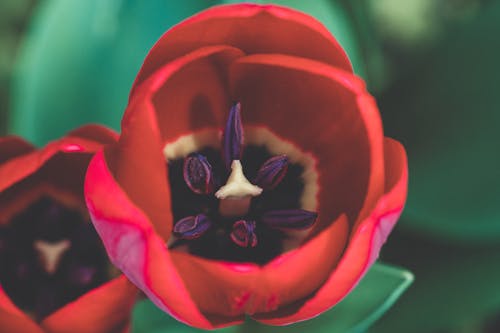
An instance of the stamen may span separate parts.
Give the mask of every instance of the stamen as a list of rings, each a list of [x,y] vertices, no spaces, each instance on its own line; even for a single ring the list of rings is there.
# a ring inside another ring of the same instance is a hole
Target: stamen
[[[232,231],[230,235],[231,238],[234,243],[241,247],[256,247],[258,242],[255,232],[256,225],[255,221],[239,220],[233,224]]]
[[[241,160],[243,141],[243,130],[240,111],[241,107],[240,103],[236,103],[230,110],[225,129],[223,135],[223,156],[225,163],[227,169],[229,170],[231,166],[232,160]]]
[[[193,154],[185,159],[183,167],[183,174],[184,180],[188,186],[194,193],[201,194],[211,194],[214,190],[214,179],[212,171],[212,167],[208,161],[206,157],[200,154]]]
[[[277,210],[268,212],[264,214],[261,218],[261,222],[265,224],[270,228],[283,229],[291,229],[298,230],[307,229],[311,227],[315,222],[317,217],[317,213],[305,210],[299,209],[292,209],[288,210]]]
[[[189,216],[177,221],[174,227],[173,232],[176,237],[183,239],[193,239],[198,238],[204,234],[210,227],[212,223],[206,215],[202,214],[199,214],[195,216]]]
[[[288,167],[289,162],[286,155],[282,155],[280,156],[276,156],[269,159],[261,166],[254,181],[254,183],[265,190],[271,190],[275,188],[282,180],[286,174]]]
[[[215,194],[216,197],[221,200],[219,207],[220,214],[226,217],[245,215],[248,211],[250,206],[251,198],[259,195],[263,192],[261,188],[250,183],[243,173],[241,162],[238,160],[233,160],[231,167],[232,170],[227,182],[226,185],[222,186]]]
[[[69,276],[69,281],[73,284],[80,287],[88,285],[93,281],[98,270],[94,267],[88,266],[82,266],[80,267],[76,267],[71,270]]]
[[[60,261],[65,252],[71,247],[71,243],[68,239],[64,239],[57,242],[49,242],[42,240],[36,240],[33,244],[34,248],[38,253],[41,263],[45,271],[50,275],[54,274],[57,270]]]

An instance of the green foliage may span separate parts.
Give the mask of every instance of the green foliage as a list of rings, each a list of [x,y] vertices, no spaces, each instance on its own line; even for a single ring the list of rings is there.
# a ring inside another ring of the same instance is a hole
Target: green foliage
[[[404,263],[417,277],[413,285],[401,299],[369,332],[376,333],[401,332],[410,333],[433,332],[442,332],[448,330],[452,332],[466,332],[459,329],[481,322],[484,318],[494,314],[500,310],[500,294],[498,290],[498,281],[500,281],[500,245],[460,245],[443,242],[437,239],[433,240],[396,230],[391,236],[389,241],[384,247],[382,253],[383,260],[398,263]]]
[[[60,136],[69,130],[84,123],[97,122],[119,129],[120,120],[127,102],[129,90],[147,52],[164,31],[174,24],[214,3],[209,1],[184,0],[180,6],[177,2],[158,0],[143,1],[135,0],[88,0],[84,1],[52,0],[42,2],[33,22],[30,33],[20,54],[13,90],[13,111],[10,118],[10,132],[21,135],[40,145]]]
[[[500,195],[500,163],[498,125],[500,121],[498,90],[500,83],[500,68],[497,63],[500,58],[500,40],[494,32],[500,30],[500,2],[491,2],[474,20],[450,32],[449,37],[409,76],[397,83],[391,92],[379,100],[387,133],[402,141],[408,151],[410,171],[408,200],[402,225],[437,235],[461,240],[482,242],[487,241],[498,242],[500,235],[500,212],[498,206]]]

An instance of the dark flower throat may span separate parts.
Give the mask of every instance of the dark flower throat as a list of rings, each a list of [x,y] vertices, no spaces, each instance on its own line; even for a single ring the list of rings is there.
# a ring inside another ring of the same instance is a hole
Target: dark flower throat
[[[71,209],[49,197],[43,197],[10,219],[8,224],[0,227],[0,282],[6,293],[17,306],[33,316],[35,320],[40,321],[46,316],[90,290],[100,285],[109,279],[109,263],[103,247],[97,234],[89,220],[78,211]]]
[[[314,223],[318,214],[300,208],[300,200],[304,186],[302,179],[303,168],[300,164],[290,163],[286,155],[272,156],[265,146],[243,145],[243,129],[241,121],[240,103],[231,108],[223,135],[222,150],[206,147],[190,154],[185,158],[168,161],[173,216],[175,221],[173,233],[176,239],[171,248],[187,245],[189,252],[200,257],[237,262],[253,262],[259,264],[264,264],[283,252],[283,243],[290,231],[309,229]],[[246,179],[242,182],[234,179],[240,179],[239,166],[241,166]]]

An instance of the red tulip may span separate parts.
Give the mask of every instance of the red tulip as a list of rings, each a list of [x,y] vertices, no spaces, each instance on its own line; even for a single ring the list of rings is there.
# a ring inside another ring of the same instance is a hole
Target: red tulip
[[[404,149],[398,142],[384,137],[379,113],[373,98],[366,90],[363,81],[354,75],[348,58],[337,42],[320,23],[305,14],[284,7],[242,4],[212,8],[190,18],[165,33],[149,53],[136,79],[122,123],[122,133],[118,143],[95,155],[87,173],[85,195],[92,219],[113,262],[159,307],[181,321],[193,326],[208,329],[241,323],[247,314],[261,322],[273,325],[283,325],[311,318],[332,307],[353,289],[374,261],[403,208],[407,189],[407,163]]]
[[[22,139],[13,136],[0,138],[0,331],[12,333],[37,333],[94,332],[103,333],[128,331],[130,313],[136,294],[136,288],[123,276],[111,275],[110,264],[103,246],[90,221],[83,196],[83,180],[91,156],[105,144],[116,142],[117,134],[99,126],[86,126],[69,133],[66,137],[50,143],[43,148],[37,149]]]

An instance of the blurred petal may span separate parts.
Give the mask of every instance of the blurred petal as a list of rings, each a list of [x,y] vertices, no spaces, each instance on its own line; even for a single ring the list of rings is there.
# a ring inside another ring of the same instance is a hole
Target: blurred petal
[[[112,280],[89,292],[45,318],[41,324],[43,328],[52,333],[66,333],[70,331],[73,333],[102,333],[117,332],[127,326],[131,313],[132,307],[134,303],[137,290],[123,275]]]
[[[0,163],[2,163],[17,156],[29,153],[35,149],[35,147],[20,137],[14,136],[7,136],[3,137],[0,137]]]
[[[0,150],[3,145],[2,141],[7,145],[15,144],[9,149],[16,149],[23,150],[25,153],[9,160],[0,166],[0,192],[18,181],[27,177],[39,169],[50,159],[59,153],[73,152],[92,153],[102,148],[102,144],[113,142],[117,134],[100,126],[94,125],[80,128],[68,133],[68,136],[52,142],[38,150],[28,149],[28,144],[15,139],[3,139],[0,143]]]
[[[16,333],[44,333],[44,331],[30,318],[15,306],[0,286],[0,326],[3,332]]]

